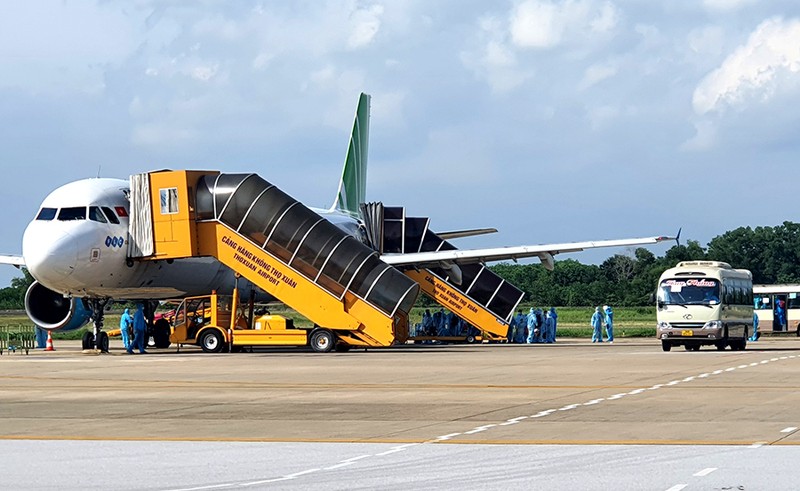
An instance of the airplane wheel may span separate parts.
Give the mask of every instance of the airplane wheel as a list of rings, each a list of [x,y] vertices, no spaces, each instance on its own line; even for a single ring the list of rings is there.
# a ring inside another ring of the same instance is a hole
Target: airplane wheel
[[[318,329],[312,333],[310,341],[311,348],[316,352],[323,353],[331,352],[335,345],[335,337],[332,332],[324,329]]]
[[[468,335],[466,339],[467,343],[472,344],[477,342],[477,340],[476,336],[472,335]]]
[[[721,351],[725,350],[727,344],[725,341],[721,341],[714,344],[717,350]]]
[[[93,349],[94,341],[94,336],[92,332],[87,331],[83,333],[82,340],[82,349],[84,350]]]
[[[105,331],[101,331],[99,334],[99,341],[98,345],[101,352],[106,352],[106,354],[109,350],[109,339],[108,335]]]
[[[225,345],[222,334],[217,329],[208,329],[202,336],[200,342],[202,350],[207,353],[220,353]]]
[[[668,352],[670,351],[672,347],[671,343],[664,341],[662,341],[662,350],[666,352]]]

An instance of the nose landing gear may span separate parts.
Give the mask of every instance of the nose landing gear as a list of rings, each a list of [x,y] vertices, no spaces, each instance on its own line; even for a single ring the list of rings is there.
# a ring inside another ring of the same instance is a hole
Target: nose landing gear
[[[108,334],[102,330],[103,328],[104,311],[106,306],[110,300],[109,298],[102,299],[88,299],[87,301],[92,312],[91,316],[93,323],[93,332],[85,332],[82,339],[82,349],[96,349],[103,353],[107,353],[109,349],[109,341]]]

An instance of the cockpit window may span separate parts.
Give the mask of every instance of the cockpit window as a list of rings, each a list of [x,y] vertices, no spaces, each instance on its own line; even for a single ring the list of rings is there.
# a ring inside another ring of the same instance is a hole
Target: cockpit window
[[[119,224],[120,222],[119,220],[112,209],[108,207],[102,207],[102,209],[110,222],[114,224]]]
[[[58,220],[62,221],[81,220],[86,220],[86,207],[69,207],[67,208],[61,208],[58,214]]]
[[[89,206],[89,218],[90,220],[102,223],[107,223],[107,219],[105,217],[103,213],[98,206]]]
[[[42,208],[36,218],[36,220],[50,221],[54,219],[56,215],[56,208]]]

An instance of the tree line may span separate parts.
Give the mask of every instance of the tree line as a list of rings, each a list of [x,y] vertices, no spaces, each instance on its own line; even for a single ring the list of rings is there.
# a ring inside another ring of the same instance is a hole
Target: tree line
[[[554,271],[548,271],[540,264],[518,264],[502,263],[490,267],[493,271],[525,292],[525,301],[541,306],[586,306],[608,304],[618,306],[645,306],[651,304],[650,298],[663,271],[685,260],[714,260],[727,262],[736,268],[751,270],[755,284],[800,283],[800,224],[787,221],[780,225],[772,227],[741,227],[713,238],[704,249],[697,241],[690,240],[685,244],[672,246],[663,256],[656,256],[646,248],[638,248],[629,253],[611,256],[599,265],[584,264],[572,259],[556,261]],[[33,278],[23,269],[24,276],[12,279],[9,287],[0,289],[0,310],[24,309],[24,295]],[[432,305],[432,299],[420,298],[420,305]]]
[[[705,249],[696,241],[690,240],[684,245],[675,245],[658,257],[645,248],[638,248],[630,253],[611,256],[599,265],[586,265],[571,259],[557,261],[553,271],[546,271],[540,263],[523,265],[503,263],[490,267],[495,273],[514,284],[525,292],[525,301],[544,306],[586,306],[607,304],[622,306],[651,306],[651,298],[661,274],[681,261],[694,260],[710,260],[728,262],[732,267],[751,270],[755,284],[800,283],[800,224],[788,221],[773,227],[741,227],[713,238]]]

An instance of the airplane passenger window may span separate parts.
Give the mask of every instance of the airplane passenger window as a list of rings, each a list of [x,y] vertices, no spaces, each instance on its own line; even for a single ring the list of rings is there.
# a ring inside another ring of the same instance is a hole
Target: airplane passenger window
[[[99,207],[95,206],[89,206],[89,218],[90,220],[102,223],[107,223],[106,219]]]
[[[102,207],[102,209],[105,213],[106,216],[111,223],[115,224],[119,224],[120,222],[119,220],[112,209],[108,207]]]
[[[36,218],[36,220],[49,221],[54,219],[56,215],[56,208],[42,208]]]
[[[86,220],[86,207],[70,207],[66,208],[61,208],[58,215],[58,220],[61,221],[82,220]]]

